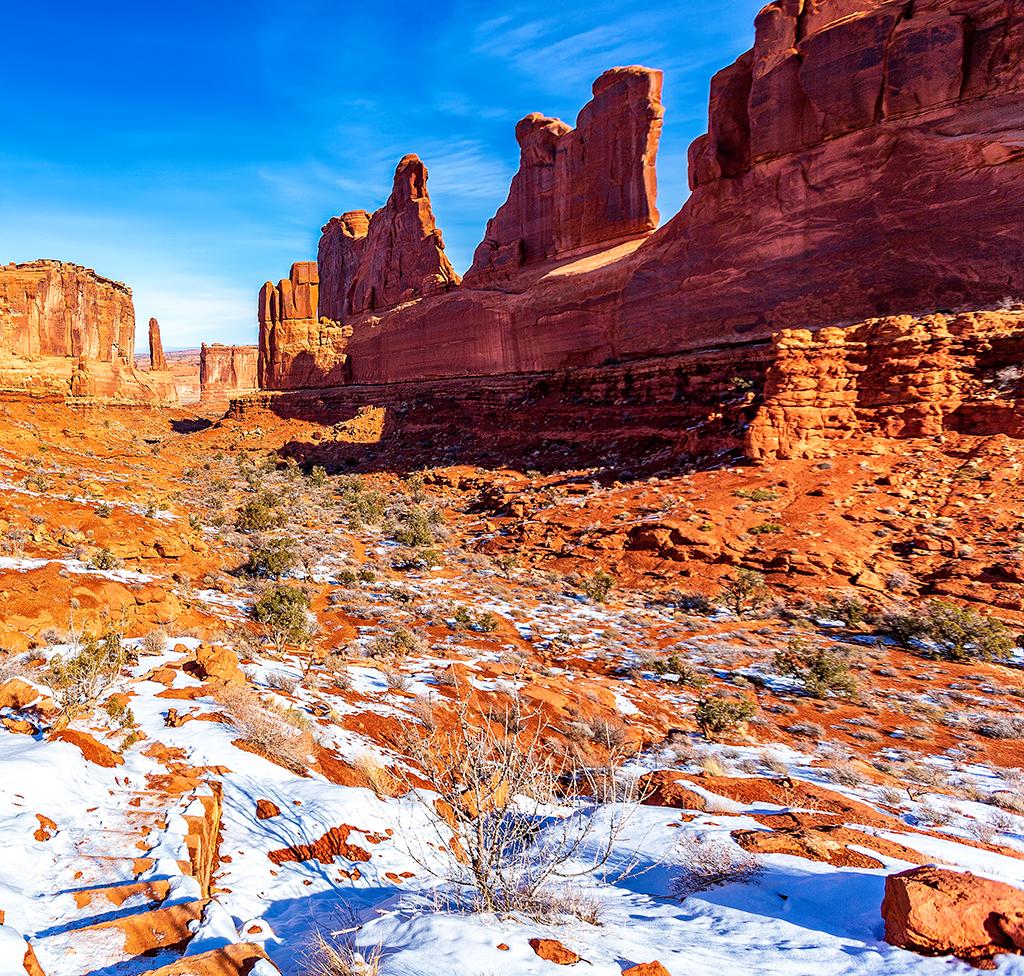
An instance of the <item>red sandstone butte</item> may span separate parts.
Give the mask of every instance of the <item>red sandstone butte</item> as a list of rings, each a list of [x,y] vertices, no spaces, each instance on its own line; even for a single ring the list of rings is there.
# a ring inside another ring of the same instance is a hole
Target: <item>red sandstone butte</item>
[[[93,271],[67,262],[41,260],[28,263],[0,266],[0,351],[19,357],[41,356],[80,357],[106,362],[122,357],[131,360],[134,355],[135,318],[131,290],[122,283],[99,276]]]
[[[355,313],[390,307],[409,300],[437,293],[458,284],[459,279],[445,254],[441,233],[435,222],[427,189],[427,169],[417,156],[410,154],[402,158],[395,171],[392,192],[385,205],[370,217],[364,246],[351,285],[350,309]]]
[[[258,347],[254,345],[228,345],[203,343],[200,352],[200,400],[205,401],[228,398],[233,395],[252,392],[258,389]]]
[[[135,316],[131,291],[125,284],[102,277],[91,270],[66,262],[44,260],[0,266],[0,389],[142,403],[176,403],[177,395],[171,376],[156,376],[137,371],[134,364]]]
[[[150,317],[148,331],[150,367],[151,371],[163,371],[169,368],[164,353],[158,320]]]
[[[1024,7],[1001,0],[920,0],[912,6],[900,0],[775,0],[757,16],[754,47],[712,80],[708,132],[690,147],[691,196],[680,212],[654,234],[653,157],[659,125],[658,73],[634,67],[605,73],[572,131],[542,116],[528,116],[519,126],[520,167],[507,201],[491,221],[464,284],[443,273],[423,284],[423,252],[437,269],[439,250],[419,235],[399,233],[397,213],[409,210],[426,230],[422,207],[398,198],[372,217],[353,271],[327,247],[320,268],[336,322],[337,295],[349,289],[354,300],[342,328],[332,333],[291,330],[286,356],[264,370],[269,390],[560,370],[766,341],[783,329],[844,325],[875,317],[987,306],[1024,293],[1024,237],[1007,229],[1024,209],[1024,153],[1018,141],[1024,122]]]

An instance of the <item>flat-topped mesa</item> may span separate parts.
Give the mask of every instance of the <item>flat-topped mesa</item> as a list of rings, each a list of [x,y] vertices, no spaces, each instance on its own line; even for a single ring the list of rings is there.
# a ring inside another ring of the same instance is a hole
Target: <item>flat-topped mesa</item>
[[[90,269],[57,260],[39,260],[26,263],[0,266],[0,351],[18,357],[50,356],[59,357],[84,357],[103,362],[111,362],[120,358],[134,359],[135,316],[131,290],[123,283],[102,277]]]
[[[265,389],[284,389],[314,385],[333,385],[344,381],[345,356],[342,350],[341,331],[339,323],[318,316],[319,296],[319,278],[316,262],[306,261],[293,264],[289,276],[278,283],[266,282],[259,293],[259,308],[258,387]]]
[[[150,318],[148,330],[150,366],[150,371],[164,371],[169,369],[163,348],[159,324],[157,318]]]
[[[404,302],[442,292],[458,284],[460,279],[446,256],[441,232],[436,226],[427,189],[427,168],[415,154],[409,154],[402,158],[395,171],[392,192],[385,205],[370,216],[365,240],[360,247],[359,261],[353,275],[347,310],[354,314],[392,307]]]
[[[593,99],[580,111],[575,128],[535,113],[524,117],[515,128],[520,150],[520,165],[507,199],[488,224],[485,237],[476,250],[467,283],[543,261],[646,236],[656,228],[659,218],[656,206],[656,157],[665,113],[661,101],[662,71],[635,66],[607,70],[593,84]]]
[[[317,264],[320,281],[319,300],[319,315],[338,322],[344,321],[350,314],[349,297],[363,251],[369,226],[370,214],[364,210],[355,210],[331,219],[322,229],[322,235],[319,243]]]
[[[200,399],[204,402],[219,399],[228,399],[234,395],[249,393],[258,389],[258,357],[259,347],[255,345],[224,345],[217,343],[210,344],[202,343],[200,353]]]

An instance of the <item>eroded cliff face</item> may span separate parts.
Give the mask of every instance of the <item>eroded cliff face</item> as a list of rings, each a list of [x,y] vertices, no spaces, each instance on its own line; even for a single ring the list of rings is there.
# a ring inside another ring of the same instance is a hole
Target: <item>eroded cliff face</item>
[[[837,441],[868,436],[893,438],[938,437],[946,433],[1024,435],[1024,311],[996,311],[955,315],[898,316],[875,319],[845,329],[785,330],[774,337],[762,404],[748,430],[745,453],[757,460],[818,457],[835,447]]]
[[[94,271],[66,262],[44,260],[0,266],[0,390],[136,403],[171,404],[178,402],[172,377],[139,372],[134,366],[135,316],[131,291],[125,284],[97,275]]]
[[[121,357],[133,359],[135,319],[131,290],[123,284],[100,276],[90,269],[61,261],[41,260],[27,263],[0,266],[0,351],[19,357],[44,356],[86,357],[106,363]]]
[[[835,323],[873,315],[987,304],[1024,291],[1021,236],[1010,231],[1024,204],[1024,150],[1019,139],[1024,117],[1024,6],[1003,0],[919,0],[915,3],[836,0],[807,3],[778,0],[758,15],[754,50],[714,77],[708,134],[690,148],[690,176],[693,193],[683,210],[644,247],[622,295],[618,334],[623,348],[693,346],[765,335],[776,329]]]
[[[200,352],[200,400],[205,401],[229,398],[234,395],[252,392],[258,389],[258,347],[254,345],[228,345],[203,343]]]
[[[266,389],[285,389],[321,385],[329,386],[344,382],[346,377],[343,329],[336,323],[318,316],[319,294],[319,279],[316,262],[299,262],[292,265],[289,277],[276,284],[268,281],[260,291],[259,302],[258,387]]]
[[[691,198],[667,225],[645,237],[655,221],[653,165],[660,120],[660,75],[645,68],[617,69],[601,77],[574,130],[544,116],[528,116],[517,128],[522,160],[508,199],[492,220],[464,284],[433,295],[384,270],[420,266],[415,249],[406,263],[405,234],[384,231],[406,207],[385,207],[388,219],[371,218],[367,235],[328,224],[334,243],[321,249],[321,276],[353,296],[341,330],[291,343],[289,357],[303,367],[267,371],[267,387],[325,386],[342,381],[336,362],[347,357],[344,380],[364,384],[552,370],[762,341],[782,329],[838,326],[875,316],[994,305],[1005,296],[1024,296],[1024,236],[1019,232],[1024,200],[1024,6],[1007,0],[776,0],[758,15],[754,48],[714,77],[708,131],[690,152]],[[335,342],[333,359],[322,347]]]

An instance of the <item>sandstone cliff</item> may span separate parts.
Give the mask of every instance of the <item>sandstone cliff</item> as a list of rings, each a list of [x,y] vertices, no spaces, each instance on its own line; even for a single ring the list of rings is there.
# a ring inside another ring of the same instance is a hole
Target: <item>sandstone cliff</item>
[[[508,199],[491,221],[466,282],[432,296],[392,272],[405,263],[405,236],[383,229],[395,225],[393,204],[373,216],[367,236],[334,232],[356,255],[335,260],[331,245],[321,250],[321,275],[330,281],[330,317],[338,319],[338,289],[358,295],[338,332],[315,330],[305,346],[293,334],[289,355],[299,369],[267,369],[266,387],[285,388],[553,370],[768,339],[780,329],[840,325],[873,316],[987,305],[1024,293],[1024,239],[1017,216],[1024,211],[1024,7],[1004,0],[917,0],[775,0],[757,18],[754,48],[713,79],[708,132],[690,150],[691,197],[678,215],[645,239],[655,220],[653,158],[660,121],[658,73],[632,68],[602,75],[574,130],[541,116],[528,116],[517,129],[522,161]],[[558,176],[575,168],[578,195]]]
[[[94,271],[69,263],[50,260],[41,260],[28,263],[0,266],[0,350],[14,356],[84,356],[94,360],[109,362],[120,357],[133,358],[135,321],[131,290],[123,284],[97,275]]]
[[[158,320],[150,317],[148,334],[149,342],[150,371],[164,371],[169,369],[163,348]]]
[[[216,343],[209,345],[203,342],[200,352],[200,398],[203,402],[219,399],[227,399],[234,395],[252,392],[258,389],[258,347],[254,345],[224,345]]]
[[[513,180],[508,199],[488,223],[485,238],[478,247],[466,281],[480,283],[497,273],[512,271],[521,266],[648,235],[657,225],[655,162],[664,113],[661,101],[662,72],[638,67],[610,69],[593,83],[593,99],[580,113],[574,130],[560,121],[532,113],[519,122],[515,133],[521,149],[519,170]]]
[[[177,397],[172,377],[143,373],[134,368],[135,318],[131,290],[123,284],[97,275],[94,271],[66,262],[42,260],[0,267],[0,390],[73,396],[138,403],[176,403]]]

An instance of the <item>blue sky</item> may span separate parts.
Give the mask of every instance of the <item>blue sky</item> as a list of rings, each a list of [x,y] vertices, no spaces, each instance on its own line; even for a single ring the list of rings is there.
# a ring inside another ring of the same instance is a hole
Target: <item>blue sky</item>
[[[355,208],[375,209],[386,200],[395,163],[406,152],[417,152],[428,165],[434,208],[454,266],[465,271],[488,218],[504,199],[518,160],[513,124],[531,110],[574,121],[595,77],[608,67],[636,62],[665,69],[666,122],[659,162],[659,207],[666,220],[686,199],[686,146],[705,129],[710,75],[750,46],[758,0],[620,2],[561,0],[352,3],[324,0],[177,0],[173,3],[55,1],[45,4],[10,4],[4,12],[4,54],[0,62],[5,121],[0,150],[0,262],[52,257],[75,261],[133,286],[138,321],[159,317],[166,347],[194,346],[200,341],[255,342],[257,291],[264,280],[284,277],[292,261],[314,258],[320,227],[331,215]]]

